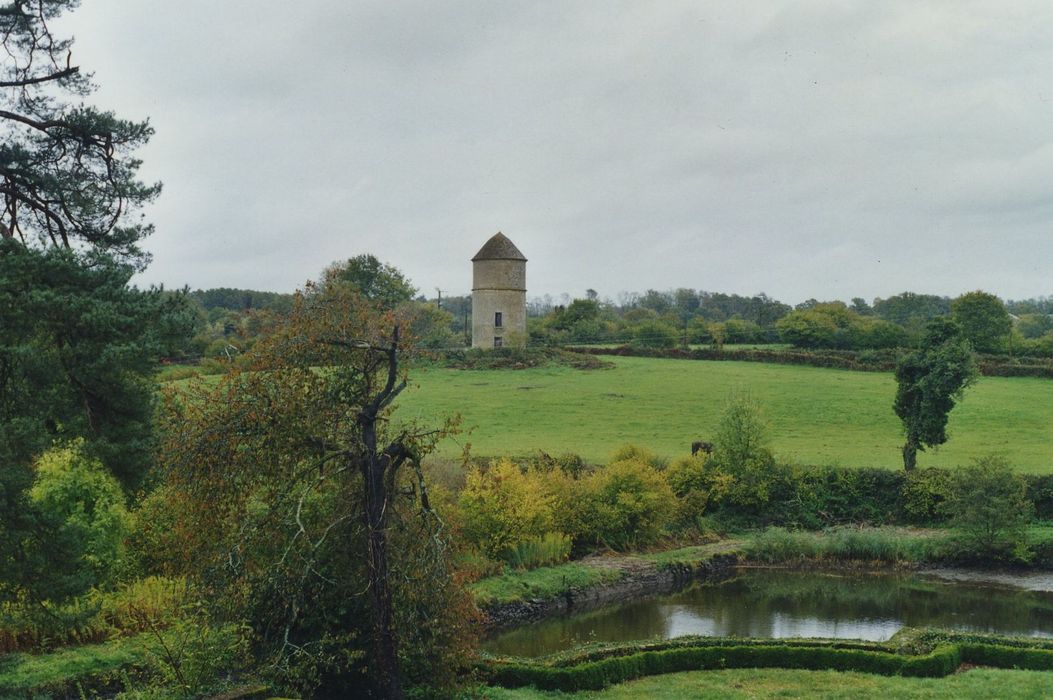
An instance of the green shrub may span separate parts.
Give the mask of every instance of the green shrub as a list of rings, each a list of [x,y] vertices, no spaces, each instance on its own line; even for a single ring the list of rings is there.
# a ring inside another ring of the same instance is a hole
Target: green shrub
[[[487,470],[474,468],[467,474],[466,483],[458,502],[467,541],[481,548],[491,557],[498,558],[528,539],[545,535],[555,529],[554,508],[556,500],[550,489],[554,475],[531,469],[524,470],[506,458],[491,464]]]
[[[630,443],[622,446],[615,450],[611,456],[609,461],[610,463],[634,460],[646,463],[657,469],[661,469],[665,468],[666,464],[665,460],[661,459],[651,450]]]
[[[220,689],[249,662],[249,630],[243,625],[219,624],[212,621],[202,605],[192,604],[184,606],[179,617],[172,621],[167,629],[142,637],[145,650],[145,663],[152,681],[143,691],[142,697],[192,698],[201,697],[205,692]],[[141,696],[134,692],[125,697],[136,698]]]
[[[941,507],[958,533],[954,541],[955,552],[960,558],[988,560],[995,559],[1026,561],[1030,558],[1025,528],[1033,512],[1033,504],[1026,499],[1026,484],[1003,457],[989,456],[977,460],[971,465],[960,468],[953,473],[948,494]]]
[[[674,327],[660,321],[646,321],[633,328],[633,345],[650,348],[671,348],[676,346],[680,340],[680,335]]]
[[[15,603],[8,602],[0,606],[0,654],[18,651],[49,649],[65,645],[93,643],[146,631],[152,627],[165,628],[190,600],[190,592],[185,580],[149,577],[119,586],[116,590],[103,592],[96,589],[81,597],[60,605],[45,601],[37,603],[26,601]]]
[[[900,520],[902,508],[901,493],[906,476],[902,470],[895,470],[872,468],[828,468],[820,469],[820,479],[823,483],[821,507],[833,523],[863,522],[882,524],[890,524]]]
[[[542,472],[550,472],[557,469],[567,477],[578,478],[588,470],[589,466],[581,456],[575,453],[567,452],[554,457],[539,449],[529,462],[529,467]]]
[[[676,496],[681,498],[694,491],[706,492],[711,488],[713,472],[705,468],[708,456],[703,453],[690,456],[684,456],[673,460],[665,471],[665,477]]]
[[[86,456],[83,450],[83,441],[79,440],[65,446],[52,449],[42,455],[36,462],[36,480],[30,491],[31,499],[45,515],[61,523],[61,534],[79,543],[81,551],[81,567],[92,585],[103,585],[113,582],[125,562],[125,541],[131,529],[131,518],[125,506],[125,497],[119,483],[99,461]]]
[[[906,474],[903,489],[903,512],[908,523],[923,525],[931,525],[945,522],[947,513],[942,505],[950,493],[952,476],[951,470],[935,468],[914,469]]]
[[[784,342],[800,348],[828,348],[837,346],[838,326],[834,319],[829,315],[813,310],[796,310],[778,320],[776,324],[780,339]]]
[[[1027,499],[1033,503],[1036,518],[1043,520],[1053,519],[1053,474],[1039,475],[1029,474],[1024,476],[1027,484]]]
[[[564,491],[559,509],[561,529],[573,535],[576,542],[599,545],[622,551],[652,543],[658,538],[676,510],[676,498],[660,472],[645,462],[633,459],[613,463],[586,476]]]
[[[709,463],[713,469],[730,477],[724,497],[729,504],[741,512],[755,514],[762,512],[771,496],[776,465],[770,447],[770,431],[760,405],[747,393],[735,393],[728,398],[716,434],[714,451],[710,458]]]
[[[707,466],[708,456],[702,453],[697,455],[680,457],[672,462],[663,473],[677,500],[675,521],[679,527],[705,532],[710,529],[706,520],[711,504],[718,503],[724,498],[731,481],[731,477]]]
[[[156,576],[150,576],[119,586],[116,591],[98,597],[101,618],[116,631],[123,633],[146,631],[150,628],[166,628],[192,600],[192,591],[185,578],[168,578]]]
[[[1045,671],[1053,670],[1053,652],[1048,649],[1031,649],[992,644],[965,643],[960,645],[962,662],[999,668]]]

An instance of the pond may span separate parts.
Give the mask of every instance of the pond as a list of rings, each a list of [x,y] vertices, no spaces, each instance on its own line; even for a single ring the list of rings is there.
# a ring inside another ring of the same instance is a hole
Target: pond
[[[1014,586],[1012,576],[988,577],[979,574],[955,575],[953,571],[930,574],[802,572],[797,570],[740,568],[723,581],[695,583],[676,593],[643,599],[526,625],[484,641],[483,648],[493,653],[536,657],[592,641],[617,641],[699,635],[771,638],[814,637],[886,641],[903,627],[927,627],[1034,637],[1053,637],[1053,592],[1025,580]]]

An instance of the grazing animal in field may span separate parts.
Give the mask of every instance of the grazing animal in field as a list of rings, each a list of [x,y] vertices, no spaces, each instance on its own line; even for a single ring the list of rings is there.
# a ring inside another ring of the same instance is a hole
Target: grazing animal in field
[[[714,446],[711,442],[701,441],[693,441],[691,447],[691,454],[694,456],[701,452],[707,455],[711,454],[713,452]]]

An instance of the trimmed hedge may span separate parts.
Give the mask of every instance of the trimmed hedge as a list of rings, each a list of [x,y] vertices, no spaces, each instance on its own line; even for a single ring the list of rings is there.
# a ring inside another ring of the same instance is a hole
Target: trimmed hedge
[[[886,675],[938,677],[952,673],[962,663],[957,645],[943,644],[927,654],[912,656],[898,654],[879,647],[868,649],[837,648],[829,646],[753,643],[744,640],[733,644],[700,646],[649,651],[611,657],[567,667],[552,666],[541,663],[493,662],[484,670],[489,683],[506,687],[534,686],[540,689],[565,691],[596,690],[625,681],[647,676],[684,671],[735,668],[785,668],[790,669],[855,671]]]
[[[963,662],[999,668],[1044,671],[1053,670],[1053,651],[1047,649],[1015,647],[991,644],[970,644],[966,643],[959,646]]]
[[[1053,649],[1042,643],[994,637],[934,633],[928,636],[933,642],[929,650],[914,654],[897,651],[891,644],[794,640],[702,639],[649,643],[598,650],[567,658],[558,656],[540,660],[494,659],[481,663],[482,678],[489,684],[507,687],[534,686],[539,689],[569,692],[601,689],[611,685],[647,676],[686,671],[737,668],[779,668],[803,670],[833,670],[916,677],[943,677],[955,672],[963,662],[1000,668],[1045,671],[1053,670]]]

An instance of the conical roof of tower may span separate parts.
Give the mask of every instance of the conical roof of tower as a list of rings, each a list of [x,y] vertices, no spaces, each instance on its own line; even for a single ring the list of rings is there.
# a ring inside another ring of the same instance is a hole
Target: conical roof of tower
[[[472,259],[473,262],[484,260],[514,260],[525,261],[527,260],[511,240],[506,237],[503,233],[498,232],[487,241]]]

